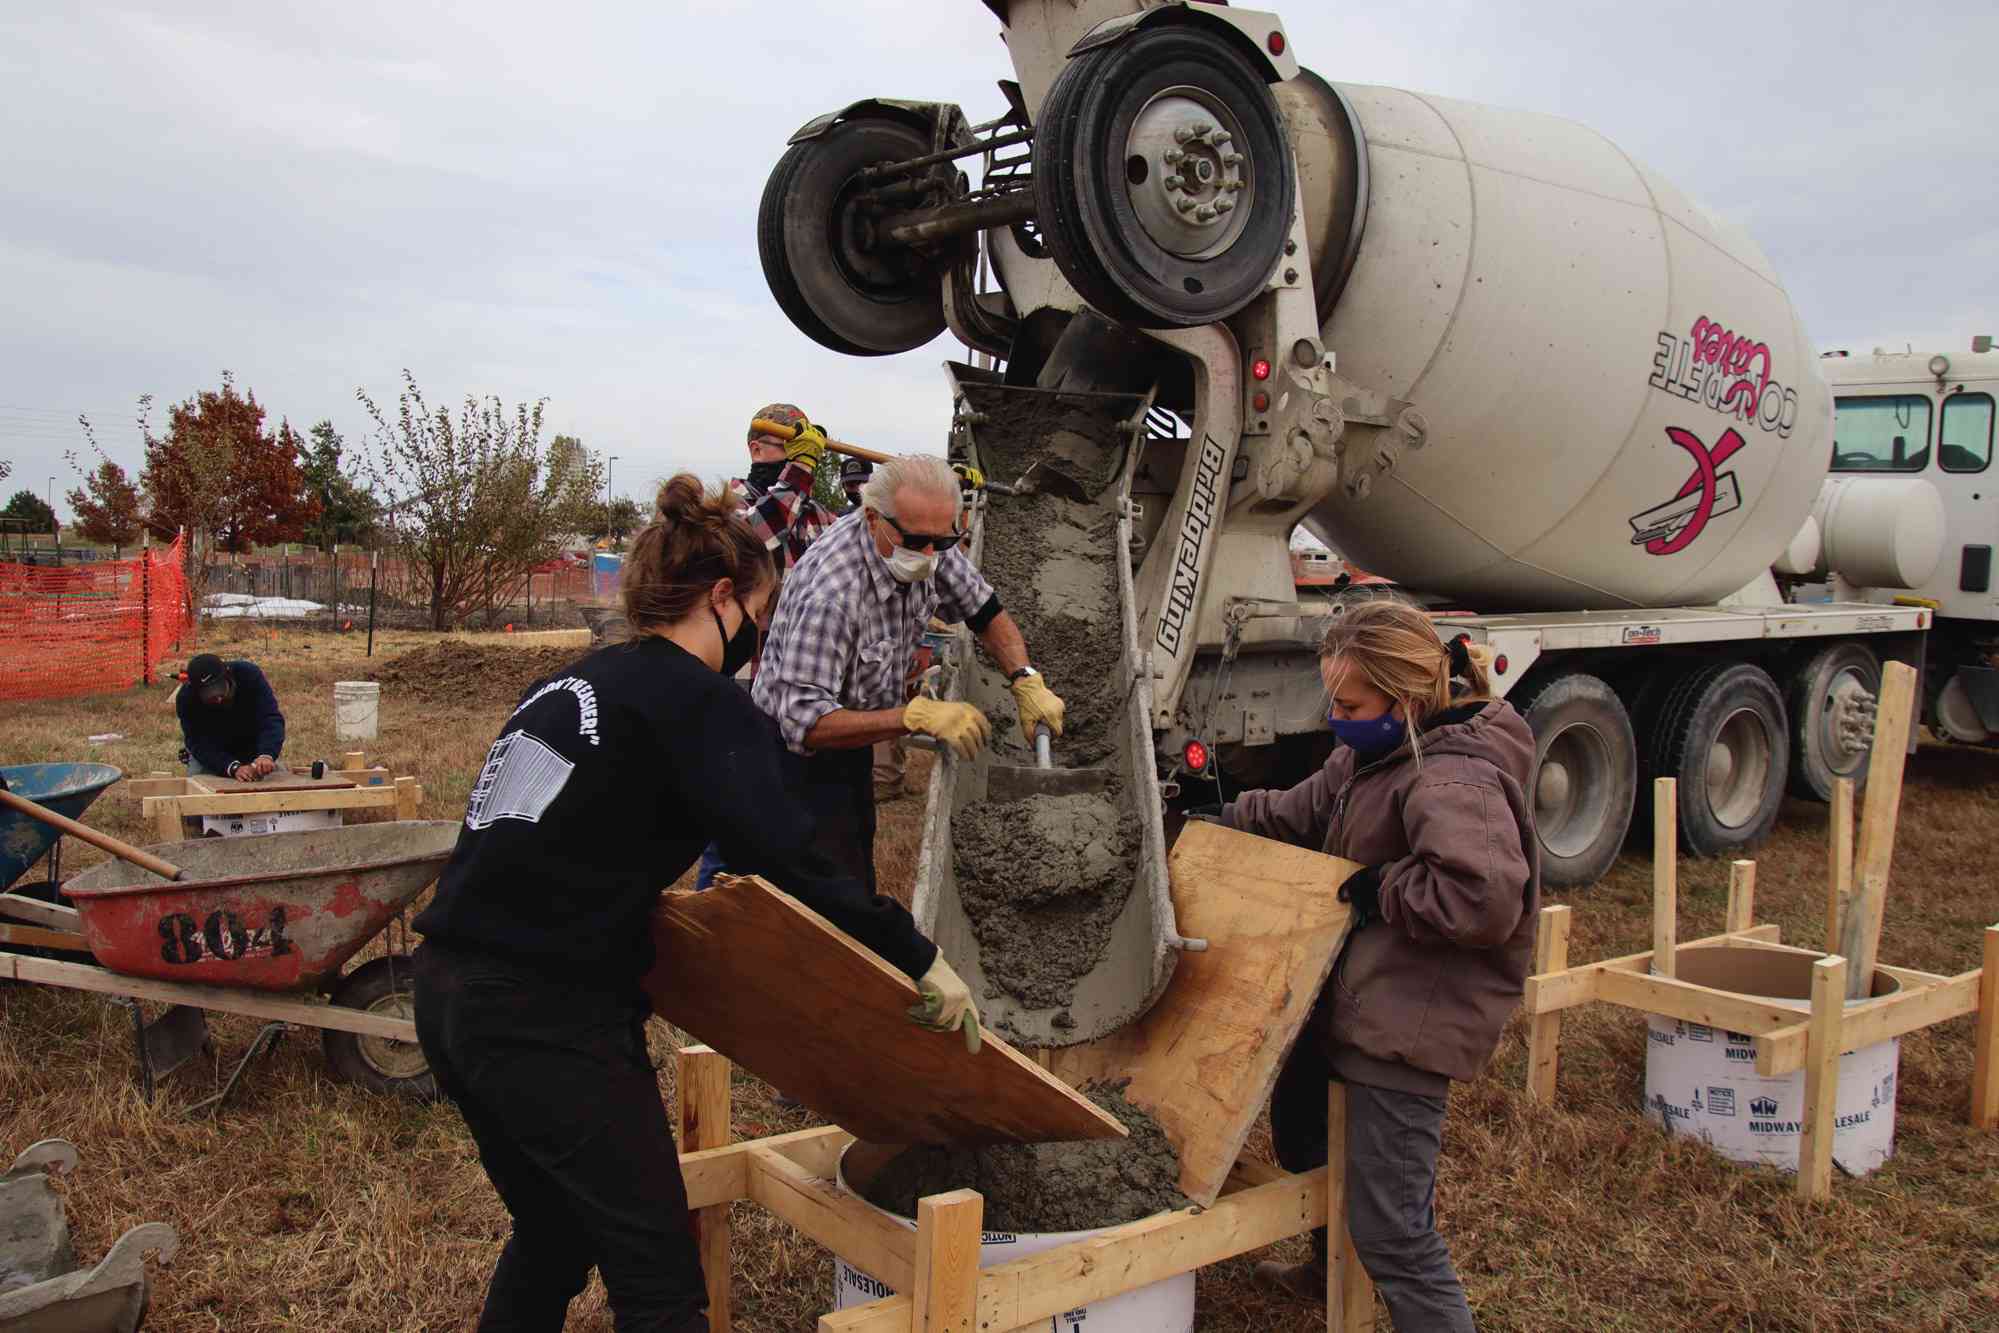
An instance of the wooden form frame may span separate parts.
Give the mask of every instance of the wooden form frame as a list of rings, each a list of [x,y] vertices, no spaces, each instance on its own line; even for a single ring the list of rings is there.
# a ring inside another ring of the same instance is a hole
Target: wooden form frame
[[[342,756],[343,768],[329,771],[328,776],[349,781],[353,786],[307,790],[214,792],[199,779],[159,771],[125,782],[122,793],[142,801],[142,817],[153,827],[159,842],[178,842],[184,838],[182,818],[346,809],[393,809],[397,820],[416,820],[423,793],[422,785],[412,776],[392,776],[385,767],[366,767],[364,752],[350,752]]]
[[[819,1318],[818,1333],[1019,1333],[1046,1329],[1052,1316],[1311,1231],[1327,1222],[1329,1197],[1344,1222],[1345,1086],[1329,1084],[1330,1167],[1296,1175],[1250,1158],[1240,1160],[1214,1205],[1159,1214],[1056,1249],[981,1270],[983,1199],[974,1191],[959,1190],[922,1199],[914,1230],[898,1225],[836,1184],[838,1160],[854,1136],[834,1125],[729,1144],[730,1061],[711,1049],[694,1045],[678,1053],[680,1160],[710,1290],[710,1333],[726,1333],[732,1327],[728,1287],[729,1205],[743,1199],[757,1203],[854,1265],[897,1290],[898,1294]],[[1327,1327],[1331,1333],[1360,1333],[1373,1327],[1373,1291],[1341,1224],[1331,1231]]]
[[[1554,1098],[1562,1014],[1577,1005],[1599,1001],[1654,1015],[1720,1028],[1753,1037],[1757,1072],[1767,1077],[1806,1071],[1805,1105],[1797,1191],[1805,1199],[1823,1199],[1830,1194],[1833,1115],[1838,1061],[1842,1055],[1955,1018],[1978,1014],[1969,1120],[1979,1129],[1999,1129],[1999,924],[1985,930],[1981,968],[1950,976],[1879,964],[1873,969],[1898,981],[1896,993],[1848,1003],[1848,960],[1838,952],[1784,946],[1776,924],[1754,925],[1755,863],[1733,863],[1724,932],[1676,945],[1676,849],[1668,841],[1656,856],[1654,884],[1654,950],[1573,966],[1566,961],[1571,908],[1549,905],[1539,914],[1534,975],[1527,980],[1524,1008],[1531,1017],[1526,1092],[1544,1104]],[[1810,1013],[1756,997],[1685,982],[1674,977],[1674,960],[1692,949],[1720,946],[1747,947],[1813,957]],[[1840,940],[1842,910],[1851,917],[1857,906],[1841,896],[1853,867],[1851,785],[1843,782],[1834,801],[1827,940]],[[1657,781],[1657,829],[1677,828],[1670,778]],[[1882,870],[1861,910],[1879,931]],[[1861,837],[1884,865],[1893,825],[1884,833]]]

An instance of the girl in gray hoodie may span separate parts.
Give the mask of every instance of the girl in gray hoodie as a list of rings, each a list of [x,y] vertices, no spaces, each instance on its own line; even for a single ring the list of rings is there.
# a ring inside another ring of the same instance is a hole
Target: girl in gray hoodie
[[[1482,653],[1461,640],[1441,643],[1429,618],[1412,605],[1384,601],[1356,604],[1337,618],[1320,648],[1320,670],[1332,704],[1327,719],[1340,744],[1320,771],[1291,789],[1250,791],[1219,811],[1220,823],[1361,863],[1338,893],[1353,906],[1352,924],[1330,979],[1273,1092],[1271,1114],[1277,1156],[1293,1172],[1324,1165],[1327,1152],[1327,1079],[1348,1085],[1348,1223],[1356,1251],[1400,1330],[1472,1330],[1473,1320],[1434,1214],[1436,1166],[1449,1082],[1476,1077],[1525,989],[1538,907],[1537,847],[1528,792],[1536,757],[1533,735],[1513,707],[1492,697]],[[1309,1264],[1259,1264],[1258,1278],[1291,1294],[1325,1299],[1325,1234]]]

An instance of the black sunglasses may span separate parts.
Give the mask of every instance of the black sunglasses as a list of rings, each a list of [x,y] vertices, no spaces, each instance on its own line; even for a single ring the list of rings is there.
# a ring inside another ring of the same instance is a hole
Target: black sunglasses
[[[932,534],[907,531],[890,515],[876,511],[878,515],[892,527],[901,539],[901,543],[905,549],[920,551],[928,549],[940,553],[951,550],[964,539],[965,533],[957,530],[947,534]]]

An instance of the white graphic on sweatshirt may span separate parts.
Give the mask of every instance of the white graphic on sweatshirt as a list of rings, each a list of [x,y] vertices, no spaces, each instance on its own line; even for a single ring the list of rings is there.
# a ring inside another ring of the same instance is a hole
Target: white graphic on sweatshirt
[[[578,729],[580,734],[594,747],[600,744],[597,728],[599,712],[594,688],[588,681],[572,676],[549,681],[520,703],[512,716],[516,716],[549,693],[559,690],[566,690],[576,695],[579,711]]]
[[[465,823],[472,830],[486,829],[502,818],[522,819],[536,824],[564,788],[575,765],[530,733],[518,731],[501,736],[494,744],[471,793]]]

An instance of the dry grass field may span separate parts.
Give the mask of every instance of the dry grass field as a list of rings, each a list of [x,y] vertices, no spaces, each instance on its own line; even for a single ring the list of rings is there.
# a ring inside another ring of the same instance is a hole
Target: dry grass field
[[[1516,1021],[1486,1077],[1453,1093],[1442,1167],[1440,1214],[1483,1329],[1999,1329],[1999,1138],[1965,1126],[1972,1022],[1962,1019],[1904,1041],[1895,1158],[1873,1177],[1837,1180],[1829,1205],[1799,1205],[1786,1175],[1728,1164],[1697,1143],[1667,1137],[1639,1117],[1645,1041],[1640,1017],[1594,1007],[1568,1017],[1557,1106],[1536,1109],[1521,1096],[1525,1023]],[[257,1065],[218,1116],[192,1120],[183,1108],[216,1088],[217,1065],[181,1070],[149,1108],[136,1091],[126,1012],[96,997],[37,987],[0,986],[0,1162],[44,1135],[73,1138],[84,1157],[66,1189],[79,1254],[95,1259],[124,1228],[148,1219],[174,1223],[183,1239],[179,1262],[156,1277],[149,1328],[176,1333],[361,1332],[469,1329],[507,1224],[454,1110],[379,1098],[329,1080],[314,1033],[294,1034]],[[1999,755],[1927,748],[1911,762],[1883,949],[1886,961],[1946,973],[1977,966],[1982,928],[1999,919]],[[457,818],[491,737],[507,711],[505,660],[489,653],[490,673],[450,691],[383,691],[381,735],[369,755],[425,783],[425,817]],[[179,739],[164,687],[121,695],[0,708],[0,759],[103,759],[136,774],[170,767]],[[809,1329],[830,1300],[830,1256],[751,1205],[737,1205],[734,1286],[739,1328],[764,1333]],[[262,661],[287,707],[293,760],[331,753],[331,682],[365,675],[360,639],[241,628],[212,633],[205,647]],[[1801,944],[1819,939],[1826,817],[1822,808],[1794,803],[1760,861],[1758,915]],[[1604,883],[1576,894],[1572,962],[1649,946],[1649,865],[1628,854]],[[1250,1284],[1246,1259],[1201,1273],[1200,1329],[1267,1333],[1324,1328],[1320,1311],[1268,1300]],[[1726,865],[1688,862],[1681,869],[1681,938],[1721,929]],[[886,806],[880,852],[883,883],[907,893],[916,849],[916,800]],[[743,1138],[805,1126],[739,1071],[734,1131]],[[137,804],[112,788],[88,814],[90,824],[143,839]],[[223,1072],[252,1038],[253,1021],[213,1017]],[[612,1322],[595,1285],[573,1310],[570,1329],[610,1331]],[[581,648],[573,636],[472,636],[501,648]],[[397,633],[377,639],[377,658],[434,644],[435,636]],[[669,1052],[683,1037],[655,1022],[664,1096],[673,1096]],[[77,870],[98,855],[71,843],[64,865]],[[84,738],[107,731],[125,739],[92,747]]]

